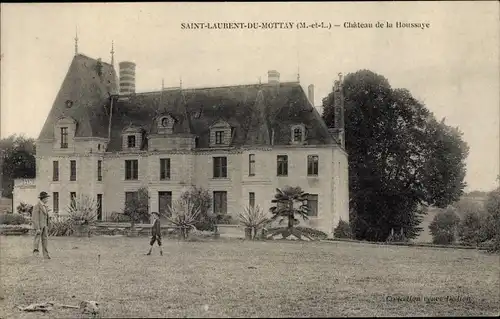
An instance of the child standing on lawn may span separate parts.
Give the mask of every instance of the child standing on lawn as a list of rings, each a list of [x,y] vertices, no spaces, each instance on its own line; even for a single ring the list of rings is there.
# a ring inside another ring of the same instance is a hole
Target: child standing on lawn
[[[160,255],[164,255],[162,254],[161,239],[161,232],[160,217],[158,213],[153,211],[152,216],[153,220],[152,233],[152,237],[150,242],[150,246],[151,246],[147,255],[151,255],[152,249],[155,242],[156,241],[157,242],[160,249]]]

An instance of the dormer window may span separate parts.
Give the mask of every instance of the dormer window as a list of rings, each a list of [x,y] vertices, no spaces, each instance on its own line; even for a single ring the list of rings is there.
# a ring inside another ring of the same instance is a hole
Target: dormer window
[[[292,126],[291,131],[291,135],[292,133],[291,139],[292,143],[303,143],[305,139],[305,128],[303,125],[299,124],[300,125],[296,125]]]
[[[225,131],[216,131],[215,134],[215,144],[219,144],[217,145],[223,144],[224,132]]]
[[[175,123],[175,119],[171,116],[170,115],[166,115],[158,118],[157,123],[158,121],[158,132],[161,134],[172,134],[173,132],[173,127]]]
[[[60,130],[60,148],[68,148],[68,127],[61,127]]]
[[[231,142],[232,137],[234,128],[227,122],[221,119],[217,121],[210,126],[210,145],[219,147],[224,146],[229,146]]]
[[[127,136],[127,144],[128,148],[135,148],[136,146],[136,139],[135,135],[131,135]]]
[[[129,126],[122,131],[122,149],[124,150],[133,151],[137,151],[141,150],[142,147],[141,142],[143,140],[144,136],[143,137],[144,132],[142,128],[139,127]]]
[[[69,117],[60,117],[54,127],[54,136],[55,140],[54,147],[60,149],[64,149],[64,150],[68,149],[73,148],[74,144],[73,138],[74,138],[77,127],[77,123],[73,118]]]

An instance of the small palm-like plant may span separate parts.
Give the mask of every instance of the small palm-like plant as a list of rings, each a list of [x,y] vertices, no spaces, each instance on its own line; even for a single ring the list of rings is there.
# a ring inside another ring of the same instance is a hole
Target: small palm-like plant
[[[78,236],[87,235],[90,233],[88,227],[96,222],[97,218],[98,210],[98,203],[96,199],[92,197],[83,194],[78,197],[72,200],[69,206],[67,207],[68,219],[69,224],[73,225],[74,229]]]
[[[191,199],[181,198],[174,202],[168,209],[170,213],[169,216],[165,216],[166,220],[174,225],[180,228],[183,239],[187,239],[188,234],[190,229],[196,229],[194,225],[195,225],[201,212],[201,207],[192,201]]]
[[[73,199],[69,206],[67,208],[68,217],[72,224],[77,225],[83,225],[87,226],[95,223],[97,219],[98,209],[98,203],[96,199],[92,197],[85,195],[81,195],[77,198]]]
[[[258,205],[255,207],[245,207],[243,212],[239,214],[240,223],[244,225],[249,232],[250,239],[254,239],[257,235],[258,230],[264,226],[264,225],[270,221],[267,215],[264,210],[262,210]]]
[[[309,194],[304,192],[300,187],[291,187],[289,186],[282,189],[276,189],[275,199],[271,202],[277,204],[269,209],[273,215],[271,221],[277,220],[281,223],[283,220],[287,220],[288,226],[274,230],[269,237],[270,238],[280,234],[285,238],[287,238],[292,235],[301,240],[303,236],[310,240],[314,240],[310,236],[302,232],[298,229],[294,227],[300,222],[295,216],[297,215],[304,220],[308,220],[309,208],[307,205],[307,198]]]

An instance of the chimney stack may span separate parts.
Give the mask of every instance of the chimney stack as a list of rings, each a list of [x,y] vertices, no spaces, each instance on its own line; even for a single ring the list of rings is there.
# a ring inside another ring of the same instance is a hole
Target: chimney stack
[[[135,71],[136,65],[134,62],[124,61],[119,63],[120,79],[120,95],[126,95],[135,93]]]
[[[308,87],[308,98],[310,101],[313,107],[315,106],[314,95],[314,84],[310,84]]]
[[[280,84],[280,73],[278,71],[274,70],[269,70],[268,73],[268,83]]]
[[[343,148],[345,148],[344,118],[344,99],[343,90],[342,75],[343,74],[339,73],[339,80],[334,81],[333,93],[334,95],[334,127],[329,129],[329,131],[334,138],[340,143]]]

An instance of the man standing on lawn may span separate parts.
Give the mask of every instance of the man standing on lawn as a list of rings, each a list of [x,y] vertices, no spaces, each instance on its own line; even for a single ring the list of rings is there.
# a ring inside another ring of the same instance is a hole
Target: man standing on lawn
[[[39,248],[40,240],[41,238],[43,255],[45,259],[51,259],[48,252],[47,247],[48,236],[49,214],[48,215],[49,209],[47,203],[49,196],[46,192],[42,191],[39,196],[39,200],[37,204],[33,207],[32,217],[33,227],[35,229],[34,248],[33,253],[36,257],[39,253]]]
[[[151,255],[152,249],[155,242],[156,241],[157,242],[160,249],[160,255],[162,255],[161,238],[161,232],[160,217],[158,213],[157,212],[153,212],[152,214],[153,220],[152,233],[152,237],[150,243],[150,247],[149,252],[145,255]]]

